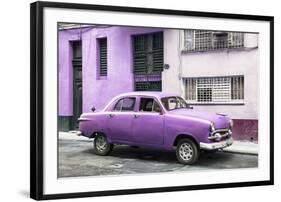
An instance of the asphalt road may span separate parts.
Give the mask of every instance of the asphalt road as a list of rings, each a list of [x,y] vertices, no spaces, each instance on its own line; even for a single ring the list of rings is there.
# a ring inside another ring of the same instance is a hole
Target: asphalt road
[[[92,141],[88,140],[73,140],[59,139],[59,160],[58,177],[92,176],[107,175],[132,174],[141,173],[169,172],[184,171],[192,171],[214,169],[246,168],[258,167],[258,156],[254,155],[236,154],[232,153],[220,152],[210,154],[202,152],[198,161],[195,165],[190,166],[179,164],[176,159],[175,152],[143,148],[133,148],[129,146],[125,146],[121,145],[115,146],[112,152],[109,156],[98,156],[93,153],[92,145]]]

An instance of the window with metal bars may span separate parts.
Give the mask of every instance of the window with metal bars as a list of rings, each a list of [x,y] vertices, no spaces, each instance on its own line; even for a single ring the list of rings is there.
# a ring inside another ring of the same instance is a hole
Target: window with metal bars
[[[159,73],[164,70],[163,69],[163,32],[157,32],[157,33],[138,35],[133,36],[133,57],[134,73],[137,74],[148,74]]]
[[[102,76],[107,76],[107,67],[108,69],[107,64],[107,38],[100,38],[102,39],[98,39],[99,47],[99,75]]]
[[[217,31],[197,30],[185,30],[184,33],[184,47],[185,51],[190,51],[188,52],[197,51],[206,51],[210,50],[227,49],[231,49],[244,47],[244,34],[240,32],[223,32]]]
[[[244,76],[226,76],[224,77],[209,77],[187,78],[184,79],[185,91],[185,96],[186,100],[190,103],[243,103],[244,99]]]
[[[135,82],[135,91],[161,91],[162,89],[162,81],[139,81]]]

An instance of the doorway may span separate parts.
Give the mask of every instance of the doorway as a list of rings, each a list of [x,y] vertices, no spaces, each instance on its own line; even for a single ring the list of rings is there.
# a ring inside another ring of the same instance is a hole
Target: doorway
[[[78,123],[77,121],[80,116],[82,113],[82,42],[80,41],[76,41],[72,43],[73,57],[72,63],[73,67],[73,113],[72,126],[72,130],[78,129]]]

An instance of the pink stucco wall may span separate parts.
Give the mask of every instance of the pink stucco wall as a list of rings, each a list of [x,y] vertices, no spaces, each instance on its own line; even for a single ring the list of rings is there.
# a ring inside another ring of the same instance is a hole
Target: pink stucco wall
[[[180,36],[181,30],[166,30],[164,34],[164,63],[169,64],[170,68],[163,71],[162,76],[162,84],[163,82],[162,90],[165,92],[175,92],[181,94],[184,98],[185,92],[184,81],[180,78],[197,77],[210,77],[223,76],[244,75],[244,100],[242,104],[233,104],[227,103],[218,105],[214,104],[194,105],[195,110],[199,110],[227,114],[234,119],[257,120],[259,115],[258,107],[259,105],[259,61],[258,36],[257,34],[245,34],[245,48],[241,49],[209,51],[201,52],[195,52],[191,53],[181,52],[183,44],[183,36]]]
[[[162,90],[165,92],[175,92],[182,95],[184,98],[185,92],[185,88],[183,80],[180,78],[197,77],[202,77],[244,75],[244,99],[243,103],[237,104],[194,104],[193,106],[195,110],[205,111],[226,114],[230,116],[234,121],[233,137],[238,140],[258,140],[259,99],[259,61],[258,34],[250,34],[248,33],[244,35],[244,42],[245,48],[241,49],[208,51],[202,52],[197,52],[189,53],[182,51],[184,45],[183,30],[170,29],[165,31],[164,36],[164,63],[169,65],[169,69],[165,69],[162,73]]]

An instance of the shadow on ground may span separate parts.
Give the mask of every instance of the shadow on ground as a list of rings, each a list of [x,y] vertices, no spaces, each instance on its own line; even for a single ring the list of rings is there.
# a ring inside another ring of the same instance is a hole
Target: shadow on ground
[[[201,152],[198,162],[193,165],[183,165],[177,162],[176,156],[174,151],[170,151],[147,148],[134,148],[129,146],[121,145],[115,146],[112,152],[107,156],[99,156],[93,153],[92,142],[87,141],[69,140],[59,140],[59,163],[58,176],[61,177],[87,176],[110,175],[128,174],[151,173],[159,172],[192,171],[216,169],[243,168],[252,168],[258,166],[258,156],[219,152],[208,154],[210,153]]]

